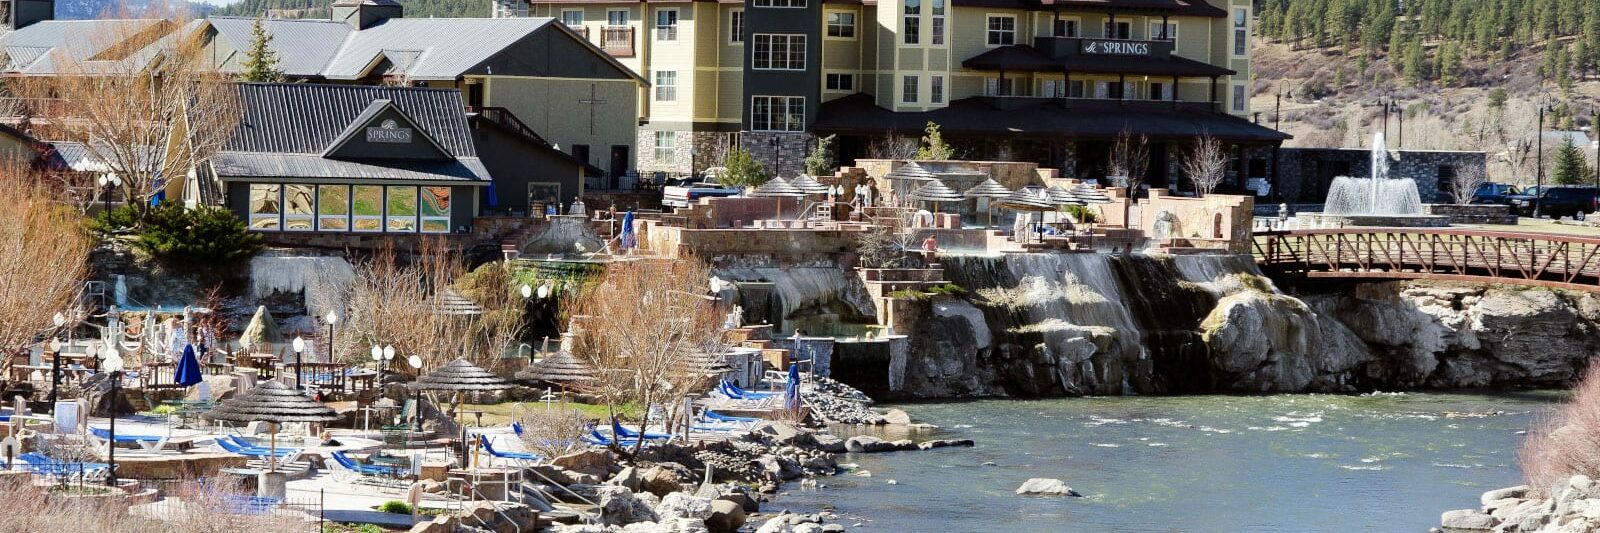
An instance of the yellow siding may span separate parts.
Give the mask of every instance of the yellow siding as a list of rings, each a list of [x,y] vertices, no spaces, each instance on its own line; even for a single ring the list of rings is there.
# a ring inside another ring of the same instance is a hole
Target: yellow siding
[[[654,5],[649,9],[651,49],[647,78],[653,85],[656,81],[658,72],[677,72],[677,100],[672,102],[656,100],[652,89],[650,122],[692,122],[694,118],[695,74],[696,61],[694,39],[696,35],[695,4]],[[678,14],[677,40],[665,41],[657,39],[658,29],[653,26],[660,11],[676,10]]]
[[[484,78],[486,105],[506,108],[519,119],[548,140],[569,152],[572,145],[583,144],[591,146],[592,157],[602,157],[609,153],[609,146],[632,146],[636,141],[634,124],[638,111],[635,105],[637,86],[633,80],[583,80],[536,78],[496,77]],[[604,104],[593,106],[594,133],[590,129],[591,106],[578,103],[591,96],[591,85],[595,94]],[[603,165],[605,161],[591,161]]]

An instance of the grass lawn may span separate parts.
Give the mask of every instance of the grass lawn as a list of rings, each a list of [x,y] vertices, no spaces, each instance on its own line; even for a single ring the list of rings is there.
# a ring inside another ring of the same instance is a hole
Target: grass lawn
[[[496,404],[464,404],[463,409],[470,411],[483,411],[482,423],[486,426],[500,426],[509,425],[520,413],[530,410],[546,408],[542,402],[531,401],[527,402],[507,402]],[[582,413],[584,417],[599,420],[608,420],[609,414],[606,406],[573,402],[562,404],[552,404],[552,408],[559,408],[564,405],[568,408],[575,409]],[[632,404],[620,407],[619,412],[625,419],[638,419],[643,411]],[[474,421],[470,415],[464,418],[469,424]]]
[[[1456,227],[1496,231],[1510,231],[1559,234],[1586,237],[1600,237],[1600,227],[1594,227],[1562,224],[1558,224],[1551,220],[1545,219],[1537,219],[1529,217],[1519,217],[1517,225],[1460,225]]]

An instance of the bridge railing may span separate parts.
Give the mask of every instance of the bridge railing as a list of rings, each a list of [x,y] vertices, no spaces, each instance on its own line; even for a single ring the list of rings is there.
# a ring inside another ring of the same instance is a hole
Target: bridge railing
[[[1460,229],[1345,228],[1257,233],[1253,243],[1256,259],[1264,269],[1283,274],[1297,274],[1312,277],[1387,278],[1425,278],[1471,280],[1494,279],[1527,284],[1595,290],[1600,290],[1600,238],[1524,232],[1506,232]]]

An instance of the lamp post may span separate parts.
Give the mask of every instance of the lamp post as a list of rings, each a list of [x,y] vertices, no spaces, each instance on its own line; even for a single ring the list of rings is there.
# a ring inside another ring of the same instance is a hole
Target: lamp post
[[[303,371],[303,352],[305,348],[305,340],[297,335],[293,340],[291,344],[296,356],[295,368],[296,372],[296,391],[303,391],[303,383],[302,379]]]
[[[1543,159],[1543,135],[1545,116],[1546,112],[1554,112],[1554,106],[1547,100],[1538,107],[1538,124],[1536,132],[1536,184],[1539,194],[1532,198],[1534,205],[1533,217],[1540,218],[1542,210],[1542,197],[1545,191],[1543,186],[1545,174]]]
[[[1274,118],[1274,129],[1281,131],[1281,117],[1282,119],[1281,104],[1282,100],[1285,95],[1280,86],[1280,88],[1276,96]],[[1293,98],[1292,88],[1288,94],[1289,98]]]
[[[421,407],[422,395],[421,388],[415,391],[415,399],[413,417],[416,431],[422,431]],[[408,363],[420,376],[420,370],[422,366],[422,359],[417,355],[413,355],[407,358]]]
[[[121,178],[115,173],[107,173],[100,176],[97,181],[100,187],[105,189],[103,200],[104,211],[110,212],[111,195],[115,188],[120,187],[122,183]]]
[[[1391,103],[1397,118],[1397,148],[1403,150],[1404,148],[1404,124],[1405,112],[1403,107],[1398,102],[1392,101]]]
[[[119,396],[122,376],[123,360],[115,348],[108,346],[106,350],[102,368],[110,373],[111,383],[111,389],[109,411],[108,464],[109,474],[106,481],[108,486],[115,487],[117,483],[115,457],[116,428],[115,423],[116,418],[117,400]]]
[[[52,338],[47,347],[52,353],[51,391],[49,397],[49,403],[52,407],[52,413],[58,397],[58,389],[61,379],[60,371],[61,369],[61,354],[62,346],[59,339]]]
[[[327,314],[324,319],[328,326],[328,354],[326,357],[326,362],[332,362],[334,353],[335,341],[335,326],[340,318],[336,311],[330,310]]]

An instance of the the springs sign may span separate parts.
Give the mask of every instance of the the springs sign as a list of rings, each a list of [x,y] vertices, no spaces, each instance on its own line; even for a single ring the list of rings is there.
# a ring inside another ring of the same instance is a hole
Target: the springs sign
[[[399,127],[395,120],[389,119],[382,122],[380,127],[368,127],[366,130],[366,138],[368,142],[381,143],[407,144],[412,141],[412,129]]]
[[[1082,52],[1087,55],[1113,55],[1146,56],[1151,54],[1150,42],[1111,40],[1084,40],[1082,48]]]

